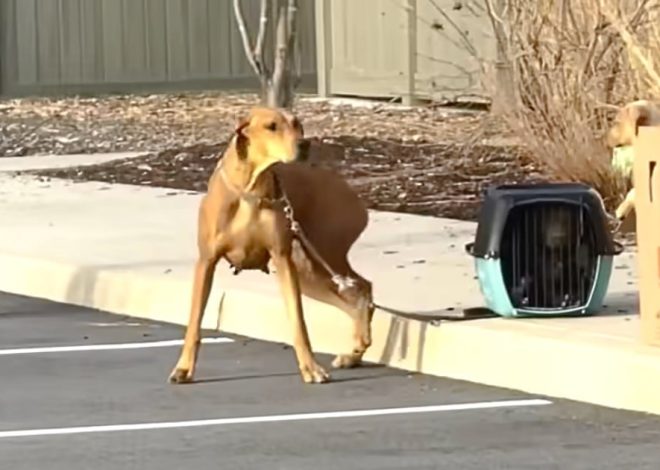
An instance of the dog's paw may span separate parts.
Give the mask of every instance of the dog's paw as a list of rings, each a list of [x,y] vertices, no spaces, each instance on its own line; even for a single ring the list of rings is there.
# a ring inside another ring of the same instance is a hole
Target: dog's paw
[[[176,367],[169,376],[168,382],[172,384],[179,384],[188,383],[192,381],[193,374],[192,371],[193,370],[181,368]]]
[[[357,355],[339,355],[333,360],[332,365],[333,367],[339,369],[344,369],[353,368],[357,367],[361,365],[361,356]]]
[[[314,362],[310,364],[300,368],[303,381],[308,384],[319,384],[329,382],[331,378],[329,374],[317,363]]]

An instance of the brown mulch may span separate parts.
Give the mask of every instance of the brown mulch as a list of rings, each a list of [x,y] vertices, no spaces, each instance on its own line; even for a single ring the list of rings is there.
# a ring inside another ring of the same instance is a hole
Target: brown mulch
[[[428,144],[424,145],[349,136],[312,138],[311,157],[310,164],[333,169],[345,177],[372,209],[446,217],[464,220],[474,220],[478,209],[481,191],[491,184],[541,180],[541,176],[530,163],[523,162],[509,146],[477,145],[468,151],[462,146],[454,144]],[[225,144],[198,144],[193,146],[168,150],[136,159],[130,159],[85,167],[41,171],[36,173],[44,177],[55,177],[83,181],[93,180],[106,182],[156,186],[198,191],[204,191],[210,174]]]
[[[427,106],[408,108],[373,102],[368,106],[351,106],[300,96],[294,107],[313,143],[312,164],[332,168],[345,176],[372,209],[475,220],[482,191],[491,184],[544,181],[543,173],[523,157],[503,125],[483,112]],[[45,178],[56,177],[80,181],[90,180],[204,191],[212,169],[237,121],[257,102],[257,95],[213,92],[61,98],[33,98],[0,101],[0,157],[126,151],[148,151],[145,157],[83,167],[31,172]]]
[[[146,95],[112,95],[89,98],[32,98],[0,101],[0,156],[23,156],[39,154],[62,154],[137,151],[157,152],[199,144],[213,144],[224,140],[238,121],[258,100],[255,94],[234,94],[215,92],[198,93],[169,93]],[[498,136],[502,131],[502,126],[484,125],[484,114],[426,106],[409,109],[390,106],[386,103],[374,103],[369,107],[339,106],[300,95],[295,105],[296,114],[301,118],[307,134],[319,137],[349,135],[387,139],[393,136],[404,141],[421,142],[457,142],[470,135]]]
[[[519,150],[511,145],[502,125],[483,112],[427,106],[409,108],[374,102],[355,106],[300,96],[294,107],[313,143],[312,164],[333,168],[349,180],[371,208],[375,209],[474,220],[482,190],[490,184],[540,180],[540,172],[529,162],[519,157]],[[149,152],[146,157],[91,166],[33,172],[44,177],[57,177],[81,181],[90,180],[203,191],[213,167],[236,123],[257,101],[256,94],[198,93],[105,96],[90,98],[43,98],[0,101],[0,156],[138,151]]]

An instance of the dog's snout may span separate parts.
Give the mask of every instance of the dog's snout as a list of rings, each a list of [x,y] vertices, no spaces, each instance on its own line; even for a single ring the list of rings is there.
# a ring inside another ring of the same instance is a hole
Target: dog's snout
[[[303,139],[298,142],[296,152],[296,160],[301,161],[306,161],[309,159],[310,147],[310,141],[306,139]]]

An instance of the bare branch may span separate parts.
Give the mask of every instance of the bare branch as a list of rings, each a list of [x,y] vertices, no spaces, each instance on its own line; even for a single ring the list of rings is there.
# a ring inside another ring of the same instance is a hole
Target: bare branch
[[[297,20],[298,4],[297,0],[288,0],[287,15],[287,30],[288,34],[287,41],[287,47],[290,54],[294,49],[294,43],[297,33]]]
[[[268,17],[268,6],[271,0],[261,0],[260,11],[259,28],[254,53],[255,61],[264,75],[268,76],[268,72],[264,57],[264,44],[267,31]]]
[[[297,39],[295,42],[295,53],[293,58],[294,64],[293,71],[294,69],[293,78],[293,87],[296,88],[299,86],[302,80],[302,49],[300,43]]]
[[[287,81],[288,53],[287,48],[288,44],[287,23],[287,6],[285,0],[277,0],[276,5],[276,30],[274,63],[271,83],[267,102],[269,106],[280,106],[283,100],[282,94],[287,86]]]
[[[289,0],[288,5],[288,52],[292,60],[289,63],[293,62],[293,74],[291,86],[296,87],[300,84],[302,73],[302,56],[300,48],[300,41],[297,40],[297,15],[298,11],[297,0]]]
[[[249,34],[245,22],[243,13],[241,7],[241,0],[234,0],[233,4],[234,8],[234,12],[237,23],[242,40],[246,58],[256,74],[263,80],[264,76],[263,72],[260,68],[255,59],[255,55],[251,47]]]

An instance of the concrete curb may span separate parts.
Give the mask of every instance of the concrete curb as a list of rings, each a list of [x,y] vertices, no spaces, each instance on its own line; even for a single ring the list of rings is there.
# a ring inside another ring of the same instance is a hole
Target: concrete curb
[[[425,322],[400,318],[378,310],[373,319],[373,345],[364,359],[410,371],[442,376],[549,396],[586,402],[616,408],[660,414],[660,351],[634,342],[602,336],[557,335],[558,330],[539,323],[516,320],[495,319],[460,322],[445,322],[437,326]],[[88,267],[16,256],[0,255],[0,290],[8,292],[104,310],[109,312],[183,325],[187,320],[191,282],[178,279],[165,279],[161,276],[137,275],[128,271]],[[204,327],[264,340],[290,344],[290,330],[279,298],[271,293],[231,288],[227,290],[213,289],[204,321]],[[333,354],[344,352],[350,348],[350,322],[347,316],[333,307],[305,298],[305,313],[314,351]],[[585,324],[589,319],[575,320],[576,328],[588,328]]]

